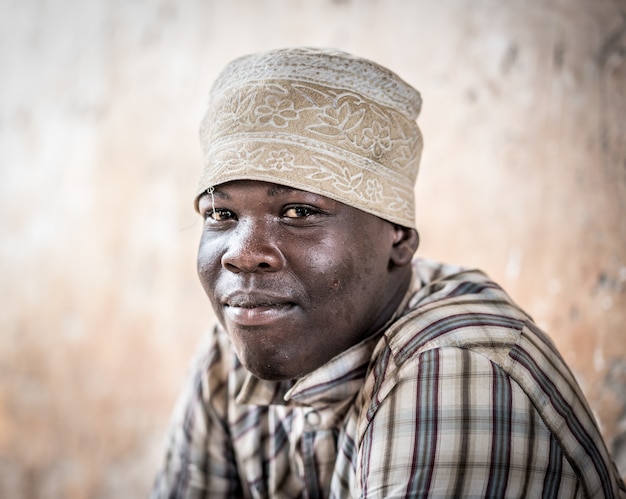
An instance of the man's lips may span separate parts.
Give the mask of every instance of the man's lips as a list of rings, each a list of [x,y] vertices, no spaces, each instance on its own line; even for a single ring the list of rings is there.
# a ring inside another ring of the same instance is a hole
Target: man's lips
[[[223,301],[223,310],[226,319],[240,326],[256,326],[267,325],[282,319],[294,310],[295,304],[290,298],[285,296],[265,293],[243,292],[236,292],[228,295]]]

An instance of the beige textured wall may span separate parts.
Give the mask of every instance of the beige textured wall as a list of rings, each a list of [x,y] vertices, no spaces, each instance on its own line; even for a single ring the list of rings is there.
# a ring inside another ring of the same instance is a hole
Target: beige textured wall
[[[581,382],[624,474],[626,470],[626,6],[623,0],[441,0],[229,0],[133,0],[0,0],[0,496],[15,498],[109,498],[145,496],[161,453],[165,426],[191,354],[211,315],[195,276],[194,259],[200,225],[190,205],[201,160],[196,131],[211,80],[228,60],[243,53],[289,45],[333,46],[369,57],[389,66],[422,91],[425,102],[421,119],[426,145],[418,187],[422,255],[486,269],[549,331]]]

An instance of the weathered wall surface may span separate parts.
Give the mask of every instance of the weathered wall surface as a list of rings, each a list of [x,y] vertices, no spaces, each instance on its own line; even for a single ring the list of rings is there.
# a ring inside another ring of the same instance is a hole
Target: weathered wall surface
[[[191,204],[200,162],[197,128],[211,81],[227,61],[244,53],[289,45],[333,46],[381,61],[420,89],[425,99],[421,122],[426,144],[418,186],[422,255],[486,269],[548,330],[577,376],[626,475],[626,6],[619,0],[470,0],[323,0],[140,1],[0,0],[0,429],[0,496],[15,498],[96,498],[145,496],[161,454],[165,426],[191,354],[211,315],[195,276],[194,257],[200,226]]]

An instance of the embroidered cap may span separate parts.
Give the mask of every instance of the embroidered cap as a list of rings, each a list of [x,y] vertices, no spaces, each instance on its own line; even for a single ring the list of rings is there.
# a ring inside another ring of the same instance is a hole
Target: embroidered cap
[[[201,123],[200,134],[204,155],[204,164],[199,186],[198,197],[212,187],[229,181],[248,179],[276,183],[326,196],[403,226],[415,227],[414,187],[422,149],[422,137],[416,121],[422,104],[419,93],[394,73],[376,63],[344,52],[309,48],[289,48],[241,57],[228,64],[218,77],[211,90],[208,109]]]

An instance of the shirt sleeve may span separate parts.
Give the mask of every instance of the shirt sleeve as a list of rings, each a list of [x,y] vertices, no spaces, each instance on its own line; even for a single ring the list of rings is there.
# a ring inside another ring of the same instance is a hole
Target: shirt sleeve
[[[418,361],[408,363],[399,370],[393,388],[372,412],[360,445],[357,467],[358,486],[357,497],[367,498],[392,497],[538,497],[546,494],[551,497],[582,497],[584,492],[576,475],[555,438],[546,427],[524,391],[498,366],[479,353],[463,348],[447,347],[429,350],[420,354]]]
[[[176,404],[168,431],[166,456],[163,465],[156,478],[150,497],[152,499],[192,499],[209,497],[213,498],[241,496],[240,484],[226,420],[227,402],[227,370],[218,341],[212,341],[194,360],[185,386]]]

